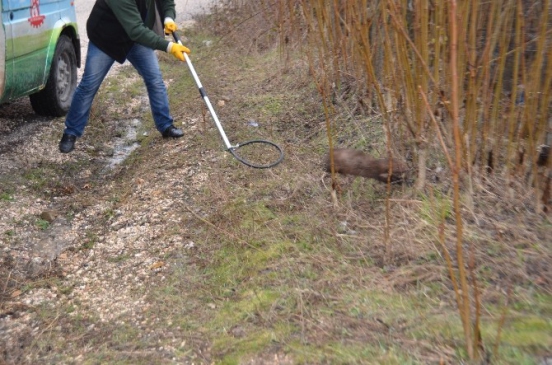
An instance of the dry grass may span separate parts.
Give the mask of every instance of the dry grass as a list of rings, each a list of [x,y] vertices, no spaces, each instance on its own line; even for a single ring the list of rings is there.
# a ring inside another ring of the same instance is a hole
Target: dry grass
[[[274,170],[254,170],[241,165],[227,153],[210,118],[196,122],[184,141],[164,143],[150,136],[119,172],[86,194],[75,195],[76,204],[85,204],[84,199],[109,199],[107,193],[118,197],[112,208],[130,207],[137,212],[150,208],[132,194],[140,180],[142,189],[183,193],[171,198],[171,213],[179,217],[178,224],[167,221],[154,241],[157,245],[176,239],[195,243],[191,249],[177,247],[163,254],[163,266],[145,288],[133,288],[136,296],[148,304],[142,316],[150,320],[144,328],[122,315],[116,323],[100,324],[92,314],[84,317],[57,317],[69,308],[44,308],[36,322],[44,333],[25,349],[36,363],[77,358],[83,363],[105,363],[338,364],[467,364],[469,358],[443,248],[450,250],[452,268],[456,269],[456,224],[451,177],[439,145],[428,145],[426,185],[421,191],[414,186],[418,162],[408,158],[417,146],[388,138],[386,128],[394,119],[377,110],[361,88],[365,79],[351,72],[341,86],[320,95],[320,84],[312,80],[313,63],[301,57],[298,46],[291,44],[286,54],[278,52],[278,23],[264,13],[280,4],[259,1],[234,10],[230,4],[213,17],[201,20],[199,27],[186,33],[198,73],[232,142],[258,138],[269,139],[285,147],[286,160]],[[535,212],[534,193],[522,182],[497,173],[489,175],[473,170],[470,190],[460,190],[464,244],[472,246],[481,305],[482,354],[493,364],[536,364],[550,354],[552,329],[549,318],[552,314],[551,247],[552,223],[548,217]],[[335,145],[362,149],[376,156],[385,156],[390,149],[402,153],[412,170],[407,184],[389,186],[360,178],[338,176],[334,182],[323,170],[323,159],[328,147],[327,120],[330,115]],[[170,85],[172,112],[180,120],[205,115],[201,99],[182,65],[162,57],[163,72]],[[170,187],[166,179],[191,165],[193,169]],[[110,230],[106,221],[91,222],[90,231]],[[76,345],[63,347],[58,338],[74,337]],[[406,133],[404,125],[397,124],[392,133]],[[337,207],[332,199],[332,186],[337,188]],[[214,40],[215,47],[205,47],[203,40]],[[260,127],[250,128],[248,121],[255,120]],[[51,343],[60,353],[51,354]],[[217,106],[221,99],[228,100],[224,106]],[[214,35],[200,29],[215,29]],[[124,263],[125,257],[110,258]],[[94,130],[88,138],[95,143]],[[99,130],[98,139],[108,131]],[[95,331],[85,330],[96,323]]]
[[[283,62],[270,46],[275,37],[267,37],[263,46],[253,48],[248,25],[253,17],[232,30],[239,44],[220,42],[218,51],[233,63],[206,64],[203,84],[217,96],[232,95],[232,101],[217,111],[233,140],[246,140],[253,136],[270,139],[285,146],[286,161],[271,171],[250,170],[226,156],[211,172],[204,199],[198,198],[196,205],[209,206],[212,213],[191,218],[205,230],[195,238],[200,245],[194,261],[202,279],[191,286],[201,292],[202,305],[214,304],[214,318],[197,307],[186,323],[212,340],[210,359],[223,363],[243,363],[252,355],[266,359],[287,356],[297,363],[454,363],[466,358],[461,327],[439,233],[440,226],[456,270],[454,205],[450,194],[452,185],[444,160],[429,153],[426,190],[418,191],[408,184],[388,190],[385,185],[351,177],[339,178],[338,207],[331,202],[331,180],[322,172],[322,159],[327,148],[326,119],[323,102],[309,74],[309,64],[290,51]],[[472,192],[459,195],[465,244],[473,247],[474,271],[479,284],[482,354],[496,363],[532,363],[550,347],[550,336],[541,337],[548,326],[550,288],[548,261],[552,256],[546,241],[551,232],[550,220],[533,212],[533,196],[524,186],[500,177],[474,174]],[[347,91],[336,92],[332,110],[332,124],[339,145],[360,148],[382,156],[387,152],[383,115],[361,113],[355,98],[347,98]],[[497,353],[493,353],[505,301],[509,303]],[[207,120],[206,128],[216,150],[218,135]],[[253,118],[262,126],[252,132],[246,123]],[[256,46],[264,39],[255,38]]]

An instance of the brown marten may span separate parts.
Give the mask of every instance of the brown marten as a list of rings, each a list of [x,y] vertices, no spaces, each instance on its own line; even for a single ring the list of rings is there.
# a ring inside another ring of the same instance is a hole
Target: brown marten
[[[347,175],[352,175],[375,179],[381,182],[387,183],[388,179],[389,165],[389,158],[382,158],[378,159],[364,152],[352,149],[340,148],[334,149],[334,167],[336,172]],[[405,163],[393,158],[392,169],[391,182],[401,182],[404,174],[408,169]],[[330,156],[328,152],[325,161],[325,171],[331,172],[330,160]]]

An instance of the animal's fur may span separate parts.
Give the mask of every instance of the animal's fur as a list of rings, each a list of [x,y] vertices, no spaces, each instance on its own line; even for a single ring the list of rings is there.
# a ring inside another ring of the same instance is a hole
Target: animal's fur
[[[336,148],[334,151],[334,167],[336,172],[347,175],[352,175],[375,179],[381,182],[387,183],[388,179],[389,165],[389,158],[382,158],[378,159],[364,152],[352,149]],[[408,169],[405,163],[393,158],[392,165],[391,182],[397,182],[402,181],[403,175]],[[325,171],[331,172],[330,160],[330,156],[328,152],[325,161]]]

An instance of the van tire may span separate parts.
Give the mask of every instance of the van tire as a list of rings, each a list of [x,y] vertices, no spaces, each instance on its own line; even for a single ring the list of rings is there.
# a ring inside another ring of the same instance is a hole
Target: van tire
[[[69,109],[77,83],[77,62],[74,48],[70,38],[65,35],[61,35],[58,40],[53,59],[51,64],[49,76],[45,87],[37,93],[30,95],[30,99],[33,110],[39,115],[46,116],[60,117],[66,115]]]

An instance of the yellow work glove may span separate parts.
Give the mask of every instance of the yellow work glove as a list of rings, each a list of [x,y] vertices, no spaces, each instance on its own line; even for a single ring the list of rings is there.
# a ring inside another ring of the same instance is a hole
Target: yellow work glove
[[[166,17],[164,20],[164,30],[165,34],[171,34],[177,30],[177,26],[173,19],[169,17]]]
[[[173,56],[181,61],[185,61],[184,55],[184,51],[185,53],[190,54],[191,50],[186,47],[180,44],[172,42],[169,42],[169,44],[167,48],[167,52],[173,55]]]

